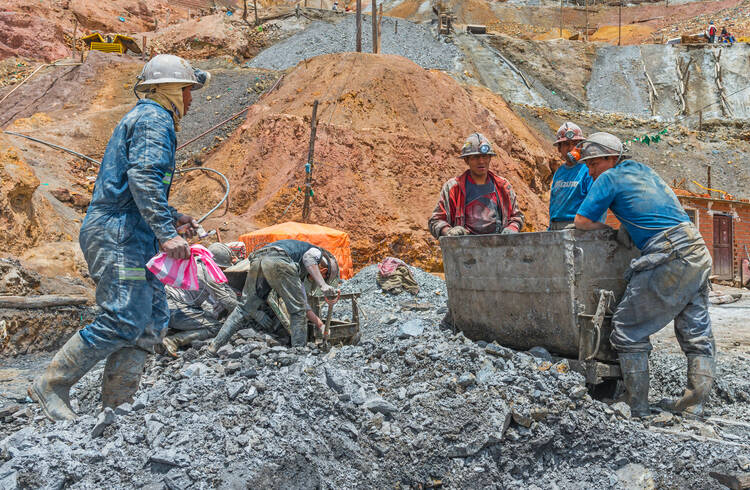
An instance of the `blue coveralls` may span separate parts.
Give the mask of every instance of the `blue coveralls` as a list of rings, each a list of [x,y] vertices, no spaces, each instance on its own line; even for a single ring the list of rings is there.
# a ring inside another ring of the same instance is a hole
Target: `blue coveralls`
[[[159,251],[159,244],[177,236],[175,223],[178,213],[167,202],[175,166],[176,137],[172,115],[158,103],[143,99],[119,121],[108,143],[88,210],[80,231],[79,241],[92,277],[96,283],[96,301],[101,310],[93,321],[80,331],[82,339],[94,348],[113,351],[136,344],[146,346],[158,343],[170,317],[164,286],[144,265]]]
[[[633,259],[627,272],[629,283],[612,319],[613,330],[610,339],[615,350],[622,352],[648,352],[653,348],[648,338],[674,319],[675,333],[682,349],[688,355],[714,356],[715,348],[708,308],[708,282],[712,261],[704,240],[683,209],[674,193],[652,169],[638,162],[627,160],[599,175],[577,213],[594,221],[608,207],[625,227],[642,253],[638,259]]]

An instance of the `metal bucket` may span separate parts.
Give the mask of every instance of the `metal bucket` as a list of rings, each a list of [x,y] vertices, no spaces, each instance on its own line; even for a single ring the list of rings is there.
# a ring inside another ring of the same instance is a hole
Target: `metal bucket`
[[[609,343],[611,314],[605,314],[597,332],[592,321],[601,297],[600,291],[610,291],[615,294],[609,308],[614,308],[621,298],[627,284],[623,276],[631,260],[640,255],[636,248],[628,249],[615,241],[615,232],[610,230],[591,231],[564,230],[551,232],[524,233],[512,235],[477,235],[440,238],[448,296],[448,303],[455,326],[468,337],[477,340],[492,341],[519,350],[540,346],[557,355],[573,359],[613,362],[617,358]]]

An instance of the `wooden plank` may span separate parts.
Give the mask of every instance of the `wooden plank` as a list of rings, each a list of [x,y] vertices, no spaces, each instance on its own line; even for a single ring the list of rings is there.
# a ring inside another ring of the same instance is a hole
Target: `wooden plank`
[[[88,298],[81,296],[44,295],[43,295],[38,296],[0,296],[0,308],[31,309],[65,306],[85,305],[88,301]]]

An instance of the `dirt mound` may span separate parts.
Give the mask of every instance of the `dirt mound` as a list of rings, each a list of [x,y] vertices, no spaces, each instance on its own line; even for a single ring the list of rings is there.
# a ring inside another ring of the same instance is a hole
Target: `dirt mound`
[[[73,14],[84,27],[90,30],[98,30],[104,32],[139,32],[148,31],[154,28],[154,14],[145,0],[108,0],[104,2],[93,2],[89,0],[70,0],[69,7]],[[149,2],[157,5],[163,2]]]
[[[65,45],[62,27],[42,17],[30,16],[15,12],[0,12],[0,59],[16,56],[52,61],[70,56],[70,49]]]
[[[439,248],[425,226],[444,181],[466,170],[465,163],[456,157],[464,138],[473,131],[481,131],[496,145],[498,156],[493,160],[492,169],[510,180],[518,196],[520,206],[527,216],[527,230],[539,229],[546,225],[546,189],[550,157],[533,134],[500,97],[482,89],[465,89],[447,75],[423,69],[398,56],[349,53],[317,57],[297,66],[269,96],[251,108],[244,124],[204,164],[226,173],[232,183],[229,212],[237,217],[209,219],[209,226],[230,220],[229,238],[259,226],[300,218],[303,198],[298,188],[304,180],[309,134],[309,120],[313,100],[319,100],[311,222],[349,231],[353,243],[355,268],[377,261],[386,255],[394,255],[433,270],[441,268]],[[220,198],[214,183],[200,177],[180,188],[174,197],[175,203],[204,210],[207,198]]]
[[[567,29],[562,29],[562,35],[559,28],[553,28],[553,29],[533,37],[534,40],[541,41],[551,40],[558,39],[569,39],[573,36],[573,32]]]
[[[595,33],[590,36],[590,41],[602,41],[614,44],[617,44],[619,35],[623,45],[636,44],[640,44],[646,41],[654,31],[653,27],[643,24],[633,24],[629,25],[623,25],[619,34],[617,25],[608,25],[600,27]]]
[[[149,39],[149,44],[154,51],[160,53],[169,53],[194,59],[218,56],[223,54],[250,58],[259,52],[265,45],[265,32],[257,30],[241,20],[239,14],[236,18],[221,13],[198,18],[161,29]]]

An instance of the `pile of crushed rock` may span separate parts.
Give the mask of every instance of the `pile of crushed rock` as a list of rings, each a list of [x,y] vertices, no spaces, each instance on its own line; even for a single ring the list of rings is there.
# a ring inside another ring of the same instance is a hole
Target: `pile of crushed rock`
[[[262,51],[248,65],[252,67],[279,70],[284,70],[293,66],[306,59],[325,54],[356,51],[356,23],[353,14],[344,19],[335,23],[321,21],[313,22],[304,30]],[[401,19],[383,17],[382,24],[380,53],[404,56],[426,69],[454,70],[460,57],[460,49],[453,44],[435,38],[428,27]],[[366,53],[372,52],[371,28],[363,20],[371,18],[367,16],[363,19],[362,42],[362,51]]]
[[[0,443],[0,488],[150,488],[382,488],[403,487],[618,488],[639,484],[675,488],[704,488],[716,485],[708,475],[709,470],[737,471],[750,466],[746,430],[744,442],[718,437],[697,439],[700,428],[711,424],[672,417],[671,423],[630,420],[628,407],[622,403],[610,405],[590,398],[582,376],[570,371],[566,361],[555,362],[484,342],[476,342],[438,327],[446,296],[442,279],[412,268],[421,289],[419,295],[386,295],[375,286],[376,267],[364,268],[343,289],[362,291],[363,333],[360,345],[335,347],[326,353],[315,347],[285,348],[267,335],[245,328],[212,359],[198,342],[178,359],[152,358],[134,403],[98,413],[101,367],[86,376],[73,391],[73,407],[85,415],[73,422],[48,423],[33,404],[12,415],[0,414],[13,430]],[[671,386],[664,373],[658,374],[660,386]]]

